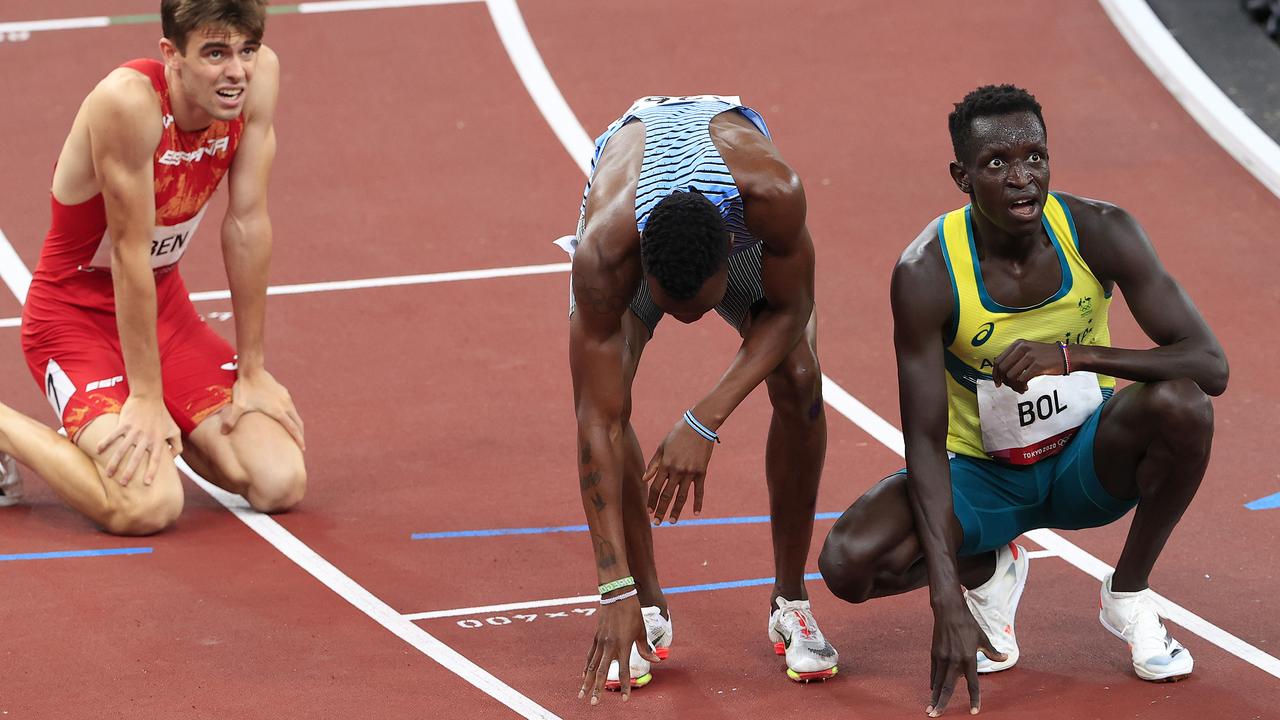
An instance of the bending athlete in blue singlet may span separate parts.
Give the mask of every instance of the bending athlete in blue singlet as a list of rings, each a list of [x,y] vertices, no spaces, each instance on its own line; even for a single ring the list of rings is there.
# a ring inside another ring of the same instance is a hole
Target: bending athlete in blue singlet
[[[580,485],[602,590],[602,606],[580,696],[591,695],[593,704],[604,686],[628,691],[651,680],[650,665],[669,653],[673,627],[654,564],[650,520],[677,522],[692,489],[695,513],[701,510],[707,466],[725,420],[753,388],[766,382],[773,407],[766,462],[776,574],[768,632],[776,652],[786,655],[788,676],[800,681],[834,676],[838,654],[821,634],[809,606],[803,579],[826,440],[815,332],[813,245],[805,224],[806,208],[801,182],[775,149],[762,118],[733,98],[698,96],[641,98],[599,138],[575,236],[558,242],[573,255],[570,310],[570,358],[578,425]],[[688,324],[714,309],[741,334],[742,346],[717,384],[701,397],[671,409],[673,428],[646,463],[630,421],[632,381],[642,352],[664,313]]]

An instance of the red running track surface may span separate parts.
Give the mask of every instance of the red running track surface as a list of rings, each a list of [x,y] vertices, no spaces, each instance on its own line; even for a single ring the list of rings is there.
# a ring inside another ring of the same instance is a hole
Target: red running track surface
[[[1272,655],[1280,641],[1273,558],[1280,517],[1241,506],[1280,488],[1267,440],[1278,397],[1266,330],[1280,322],[1280,296],[1274,288],[1280,204],[1203,133],[1141,64],[1096,4],[1038,3],[707,2],[591,3],[544,0],[521,5],[540,53],[576,116],[593,136],[641,94],[736,93],[764,114],[783,153],[805,179],[818,258],[821,353],[825,374],[892,423],[898,422],[886,297],[889,270],[900,249],[932,218],[964,201],[948,181],[945,113],[970,88],[989,81],[1024,84],[1043,102],[1052,140],[1055,188],[1117,202],[1136,215],[1222,340],[1232,361],[1232,389],[1215,403],[1218,438],[1206,481],[1152,577],[1159,592]],[[307,423],[311,487],[304,505],[277,522],[400,614],[584,595],[594,583],[589,546],[581,532],[411,541],[411,533],[582,524],[573,466],[574,429],[565,348],[566,274],[280,296],[269,302],[269,365],[292,389]],[[185,515],[171,531],[146,540],[106,538],[59,503],[39,478],[28,479],[29,504],[0,511],[0,553],[148,546],[150,555],[0,562],[2,710],[12,717],[510,718],[512,712],[394,636],[303,571],[193,485]],[[284,74],[271,209],[276,232],[273,285],[563,262],[551,239],[573,231],[583,179],[518,79],[483,3],[271,18],[267,40],[281,55]],[[418,625],[559,717],[918,717],[926,704],[930,617],[922,594],[849,607],[810,582],[818,619],[842,655],[841,676],[820,686],[790,684],[765,638],[767,586],[670,595],[678,635],[673,657],[624,708],[612,694],[595,710],[574,699],[594,623],[583,604],[418,620]],[[1097,582],[1059,558],[1037,559],[1018,623],[1024,657],[1015,671],[983,679],[984,717],[1267,717],[1280,699],[1276,678],[1179,627],[1171,629],[1197,656],[1194,678],[1171,686],[1142,683],[1130,673],[1125,648],[1096,624]],[[0,227],[30,267],[46,227],[49,171],[82,95],[115,64],[153,51],[158,25],[37,33],[24,43],[1,43]],[[636,427],[647,450],[722,371],[737,344],[731,331],[713,320],[687,327],[665,322],[647,351],[637,383]],[[655,536],[663,583],[668,588],[769,576],[773,568],[764,524],[663,528]],[[768,402],[757,392],[732,417],[713,463],[704,518],[767,513],[762,469]],[[819,511],[838,512],[902,459],[834,411]],[[3,402],[49,422],[53,417],[22,366],[16,328],[0,328],[0,367],[9,370]],[[212,219],[183,265],[193,292],[225,288]],[[1128,526],[1063,534],[1090,554],[1113,563]],[[59,3],[59,15],[154,12],[154,2]],[[1115,343],[1142,347],[1141,334],[1117,303]],[[42,19],[46,3],[6,3],[4,20]],[[18,315],[18,301],[0,292],[0,316]],[[226,300],[200,303],[208,314],[230,310]],[[830,526],[818,521],[812,558]],[[964,714],[963,690],[950,712]]]

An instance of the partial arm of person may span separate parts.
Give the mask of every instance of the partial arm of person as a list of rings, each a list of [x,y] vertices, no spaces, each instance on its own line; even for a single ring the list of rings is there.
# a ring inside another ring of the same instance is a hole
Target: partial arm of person
[[[900,402],[906,455],[908,493],[918,538],[928,568],[930,599],[934,617],[932,653],[930,714],[942,714],[961,675],[967,678],[972,710],[980,707],[976,653],[980,648],[991,658],[1004,659],[1002,654],[996,653],[964,603],[957,562],[957,552],[961,538],[955,533],[950,471],[946,449],[948,418],[946,380],[942,341],[943,327],[955,309],[950,294],[950,282],[936,244],[936,224],[931,224],[906,252],[892,274],[891,295]]]
[[[751,391],[767,378],[799,343],[814,309],[814,247],[805,223],[806,205],[803,187],[794,172],[777,161],[778,167],[772,175],[779,179],[752,193],[744,202],[747,224],[762,243],[761,277],[766,305],[751,321],[738,352],[714,388],[690,410],[693,416],[714,433]],[[678,420],[648,465],[645,480],[650,483],[649,506],[657,522],[662,520],[670,504],[672,522],[677,521],[692,485],[695,514],[702,510],[703,483],[714,444],[700,435],[682,419]]]
[[[136,72],[120,70],[107,77],[87,98],[86,109],[94,173],[100,183],[112,247],[111,267],[119,337],[130,393],[121,410],[117,427],[98,444],[97,452],[105,453],[115,445],[105,467],[108,477],[116,477],[124,462],[118,481],[126,485],[145,460],[144,483],[151,484],[162,459],[181,452],[180,431],[164,405],[157,335],[157,305],[155,279],[150,263],[151,244],[155,223],[153,156],[162,132],[157,99],[149,81]]]
[[[1148,237],[1134,218],[1124,210],[1108,203],[1065,196],[1079,230],[1084,258],[1100,282],[1118,285],[1132,314],[1148,337],[1158,346],[1148,349],[1128,349],[1088,345],[1068,345],[1071,370],[1085,370],[1141,382],[1189,378],[1207,394],[1217,396],[1225,391],[1230,373],[1223,349],[1188,295],[1161,263]],[[1060,347],[1024,341],[1010,347],[996,363],[993,377],[1019,391],[1025,390],[1026,382],[1037,375],[1061,374],[1063,367]]]
[[[600,243],[585,242],[574,257],[572,273],[576,309],[570,320],[570,359],[578,432],[579,469],[582,504],[588,523],[595,558],[598,584],[602,585],[631,575],[627,559],[622,503],[627,436],[625,416],[629,409],[629,389],[625,386],[623,362],[625,339],[621,316],[627,312],[631,293],[639,281],[638,263],[612,262],[596,250]],[[596,634],[586,664],[579,699],[590,693],[592,705],[597,703],[612,660],[618,659],[623,700],[630,696],[629,655],[633,641],[649,661],[657,661],[648,646],[639,601],[634,597],[600,607]]]
[[[279,65],[277,56],[268,47],[257,47],[256,65],[246,100],[244,127],[229,176],[229,205],[222,227],[222,248],[235,321],[238,371],[230,410],[223,415],[222,432],[230,432],[245,412],[264,412],[281,424],[300,447],[304,447],[303,424],[287,390],[265,370],[264,330],[267,282],[272,246],[272,229],[268,209],[268,184],[276,147],[273,123],[279,85]]]

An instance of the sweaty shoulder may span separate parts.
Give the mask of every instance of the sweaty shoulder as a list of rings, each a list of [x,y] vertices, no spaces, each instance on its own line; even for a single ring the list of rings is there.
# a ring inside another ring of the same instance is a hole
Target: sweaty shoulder
[[[746,199],[774,202],[804,202],[803,186],[798,175],[783,158],[774,143],[741,113],[730,110],[717,115],[711,122],[710,132],[719,152],[732,173],[739,190]]]
[[[1119,268],[1114,266],[1130,255],[1129,251],[1150,246],[1145,233],[1132,215],[1122,208],[1109,202],[1056,192],[1071,214],[1077,230],[1079,249],[1083,258],[1097,277],[1106,284],[1114,279]]]
[[[84,108],[92,135],[106,139],[132,137],[149,137],[157,142],[163,129],[159,96],[148,77],[135,70],[127,68],[117,68],[105,77],[86,97]]]
[[[948,275],[938,234],[939,218],[929,223],[905,249],[900,256],[894,268],[892,282],[892,299],[894,304],[905,303],[921,308],[927,307],[936,313],[950,313],[952,298],[950,279]]]
[[[583,227],[579,238],[579,253],[586,251],[593,257],[608,266],[623,264],[630,258],[638,263],[639,239],[635,210],[636,187],[643,158],[644,128],[641,123],[633,122],[618,130],[608,141],[594,170],[585,202]]]

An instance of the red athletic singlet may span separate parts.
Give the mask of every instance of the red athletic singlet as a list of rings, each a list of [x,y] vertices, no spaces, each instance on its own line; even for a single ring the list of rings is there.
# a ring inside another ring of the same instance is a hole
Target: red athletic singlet
[[[156,221],[151,247],[151,265],[156,272],[158,298],[162,299],[182,283],[173,271],[188,245],[207,203],[231,165],[243,127],[243,120],[215,121],[204,130],[187,132],[179,129],[174,120],[163,63],[143,58],[122,65],[148,76],[160,97],[163,132],[153,157]],[[112,240],[107,230],[105,208],[101,193],[78,205],[64,205],[51,195],[52,221],[29,292],[27,317],[38,320],[47,311],[57,312],[55,305],[71,305],[91,309],[114,312],[114,299],[110,273]]]
[[[52,223],[33,277],[23,315],[22,344],[29,368],[72,438],[101,414],[118,413],[130,393],[116,326],[112,265],[112,244],[102,194],[70,207],[51,197]],[[174,120],[163,63],[145,59],[123,65],[146,75],[159,95],[163,132],[153,157],[156,218],[149,261],[156,275],[157,329],[165,406],[185,434],[229,402],[236,377],[235,351],[197,315],[176,266],[198,226],[207,203],[231,165],[243,128],[243,120],[216,121],[202,131],[180,131]]]

